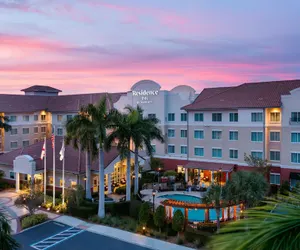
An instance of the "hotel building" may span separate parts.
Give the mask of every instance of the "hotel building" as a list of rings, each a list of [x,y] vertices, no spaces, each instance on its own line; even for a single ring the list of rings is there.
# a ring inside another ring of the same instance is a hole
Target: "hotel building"
[[[232,171],[242,169],[252,169],[244,162],[244,154],[251,155],[268,160],[272,165],[269,183],[279,185],[284,181],[289,181],[293,186],[300,178],[300,80],[270,82],[248,83],[233,87],[211,88],[204,89],[199,95],[192,87],[182,85],[178,86],[169,91],[161,90],[161,86],[156,82],[148,80],[142,80],[133,85],[130,91],[123,93],[104,93],[73,95],[59,95],[60,90],[45,86],[34,86],[23,90],[26,95],[0,95],[0,112],[4,115],[9,117],[12,130],[8,132],[1,131],[0,144],[0,169],[4,170],[6,180],[26,180],[29,176],[34,175],[35,179],[42,178],[43,162],[39,159],[44,137],[50,138],[53,127],[57,137],[56,142],[56,161],[57,174],[55,182],[58,187],[62,185],[61,172],[61,163],[58,156],[61,145],[65,122],[77,114],[81,106],[90,103],[95,103],[103,97],[108,97],[108,107],[122,111],[126,105],[140,105],[144,110],[145,116],[155,117],[160,120],[160,126],[165,138],[165,143],[152,142],[155,156],[162,159],[166,169],[185,172],[186,182],[198,175],[204,183],[214,180],[214,173],[221,171],[223,181],[229,178]],[[66,147],[66,185],[71,186],[84,183],[85,171],[85,156],[84,152],[75,151],[72,147]],[[125,165],[120,160],[117,150],[113,149],[105,154],[105,181],[109,191],[112,182],[118,182],[125,177]],[[50,186],[53,182],[51,175],[52,163],[52,152],[50,139],[47,143],[47,160],[48,178],[47,182]],[[92,166],[92,186],[94,191],[98,191],[98,164],[96,160]],[[140,156],[139,160],[142,165],[147,163],[147,157]]]

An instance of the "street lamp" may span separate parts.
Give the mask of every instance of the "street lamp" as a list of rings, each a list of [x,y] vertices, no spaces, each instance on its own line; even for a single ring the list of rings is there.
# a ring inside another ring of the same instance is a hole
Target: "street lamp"
[[[155,197],[156,193],[154,189],[152,193],[153,199],[153,215],[155,211],[155,203],[154,205]]]

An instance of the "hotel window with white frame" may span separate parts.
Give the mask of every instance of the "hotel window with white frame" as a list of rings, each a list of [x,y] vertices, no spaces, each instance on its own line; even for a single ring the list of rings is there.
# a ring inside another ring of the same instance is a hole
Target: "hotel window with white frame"
[[[18,142],[10,142],[10,147],[11,149],[15,149],[18,148]]]
[[[251,154],[252,157],[259,159],[263,159],[263,153],[260,151],[252,151]]]
[[[280,122],[280,112],[271,112],[270,115],[270,121],[273,122]]]
[[[291,122],[300,122],[300,112],[291,112]]]
[[[251,132],[251,141],[254,142],[262,142],[263,140],[263,132]]]
[[[255,112],[251,113],[251,121],[254,122],[262,122],[263,120],[263,113],[261,112]]]
[[[46,121],[46,115],[41,115],[41,121]]]
[[[34,121],[38,121],[38,115],[34,115]]]
[[[156,153],[156,145],[154,144],[151,145],[152,149],[152,153]]]
[[[168,145],[168,153],[170,154],[174,154],[175,152],[175,146],[173,145]]]
[[[291,162],[293,163],[300,164],[300,153],[298,152],[294,152],[292,153],[291,154]]]
[[[270,173],[270,184],[276,185],[280,185],[280,174],[278,174]]]
[[[194,155],[197,156],[203,157],[204,155],[204,148],[202,147],[195,147],[194,150]]]
[[[222,120],[222,113],[212,113],[212,121],[215,122],[221,122]]]
[[[11,135],[17,135],[18,133],[18,129],[16,128],[12,128],[11,131]]]
[[[181,113],[181,121],[183,121],[183,122],[187,121],[187,113]]]
[[[280,142],[280,132],[276,131],[270,131],[270,141],[273,142]]]
[[[232,141],[237,141],[238,139],[238,131],[229,131],[229,140]]]
[[[11,179],[15,179],[15,172],[11,171],[9,171],[9,178]]]
[[[181,138],[187,138],[187,130],[186,129],[182,129],[181,132]]]
[[[57,134],[58,136],[62,136],[63,134],[63,129],[61,128],[57,128]]]
[[[17,120],[17,116],[13,115],[9,117],[9,122],[16,122]]]
[[[187,146],[184,145],[180,147],[181,153],[182,154],[186,155],[187,153]]]
[[[175,120],[175,113],[168,113],[168,121],[170,122],[174,122]]]
[[[29,134],[29,128],[23,128],[22,131],[23,134]]]
[[[37,134],[38,132],[38,127],[34,127],[34,133]]]
[[[232,122],[238,122],[238,113],[230,113],[229,116],[229,121]]]
[[[273,161],[280,161],[280,151],[274,151],[270,150],[270,160]]]
[[[174,138],[175,136],[175,130],[173,129],[168,129],[168,138]]]
[[[24,147],[28,147],[29,145],[29,140],[24,140],[22,143],[23,148]]]
[[[41,133],[46,133],[46,127],[41,127]]]
[[[202,130],[194,130],[194,139],[200,140],[204,139],[204,131]]]
[[[212,157],[215,158],[222,158],[222,149],[216,148],[212,148]]]
[[[62,121],[63,117],[62,115],[57,115],[57,121],[60,122]]]
[[[215,140],[220,140],[222,137],[222,131],[217,130],[213,130],[212,133],[212,139]]]
[[[292,132],[291,135],[291,142],[294,143],[300,143],[300,132]]]
[[[238,150],[236,149],[230,149],[229,152],[229,158],[232,159],[238,159]]]
[[[194,121],[197,122],[203,122],[204,120],[204,118],[203,113],[195,113],[194,116]]]
[[[29,115],[23,115],[23,121],[28,122],[29,122]]]

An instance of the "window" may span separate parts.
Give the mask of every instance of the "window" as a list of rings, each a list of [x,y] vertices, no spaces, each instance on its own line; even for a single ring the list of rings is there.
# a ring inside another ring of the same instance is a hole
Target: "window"
[[[270,184],[279,185],[280,185],[280,174],[276,174],[272,173],[270,175]]]
[[[62,115],[57,115],[57,121],[61,122],[63,117]]]
[[[62,178],[61,180],[60,178],[60,182],[58,183],[60,183],[60,187],[62,187],[64,183]]]
[[[212,113],[212,121],[215,122],[221,122],[222,120],[222,113]]]
[[[15,172],[10,171],[9,174],[9,178],[11,179],[15,179]]]
[[[263,118],[263,116],[262,112],[254,112],[256,113],[251,113],[251,121],[254,122],[262,122]]]
[[[168,129],[168,137],[170,138],[174,138],[175,136],[175,130],[173,129]]]
[[[300,153],[291,153],[291,162],[294,163],[300,163]]]
[[[18,142],[11,142],[10,145],[11,149],[15,149],[18,148]]]
[[[38,121],[38,115],[34,115],[34,121]]]
[[[11,131],[11,135],[17,135],[18,133],[18,129],[16,128],[12,128]]]
[[[151,145],[152,149],[152,153],[156,153],[156,145],[152,144],[154,145]]]
[[[71,181],[71,188],[75,188],[77,186],[77,182],[75,181]]]
[[[273,161],[280,161],[280,151],[271,151],[270,149],[270,160]]]
[[[168,121],[171,122],[175,121],[175,113],[168,113]]]
[[[49,185],[53,185],[53,177],[51,176],[47,178],[49,178]]]
[[[213,129],[212,134],[212,139],[216,140],[220,140],[222,136],[222,131],[214,131]]]
[[[204,148],[199,147],[195,147],[194,150],[194,154],[195,156],[199,156],[203,157],[204,155]]]
[[[215,158],[222,158],[222,149],[213,148],[212,151],[212,157]]]
[[[280,140],[280,132],[272,132],[271,130],[270,135],[270,141],[275,142],[279,142]]]
[[[29,115],[24,115],[23,117],[23,121],[24,121],[28,122],[29,120]]]
[[[41,121],[46,121],[46,115],[41,115]]]
[[[9,122],[16,122],[17,120],[17,116],[10,116],[9,118]]]
[[[194,121],[197,122],[203,122],[204,120],[203,113],[195,113],[194,116]]]
[[[237,141],[238,139],[238,131],[229,131],[229,140],[232,141]]]
[[[34,143],[38,143],[39,141],[38,137],[37,139],[36,137],[34,140]]]
[[[202,130],[194,130],[194,138],[200,140],[200,139],[204,139],[204,131]]]
[[[181,130],[181,138],[187,138],[187,130]]]
[[[38,127],[34,127],[34,133],[37,134],[38,132]]]
[[[187,121],[187,113],[181,113],[181,121]]]
[[[168,153],[170,154],[174,154],[175,152],[175,146],[173,145],[168,145]]]
[[[291,112],[291,121],[294,122],[300,122],[300,112]]]
[[[46,127],[41,127],[41,133],[46,133]]]
[[[238,113],[230,113],[229,116],[229,121],[232,122],[238,122]]]
[[[229,158],[232,159],[238,159],[238,150],[234,149],[230,149],[229,152]]]
[[[152,113],[153,114],[148,114],[148,118],[151,119],[155,119],[156,118],[156,114]]]
[[[26,140],[22,142],[23,147],[25,147],[29,146],[29,140]]]
[[[262,159],[263,157],[263,153],[260,151],[252,151],[251,154],[251,156],[255,158]]]
[[[58,136],[62,136],[63,134],[63,129],[62,128],[58,128],[57,130],[57,134]]]
[[[280,122],[280,112],[271,112],[270,115],[270,121],[273,122]]]
[[[187,146],[181,146],[181,154],[187,154]]]
[[[294,143],[300,143],[300,132],[292,132],[291,135],[291,142]]]
[[[29,128],[23,128],[22,130],[23,134],[29,134]]]
[[[251,141],[254,142],[262,142],[263,140],[263,132],[251,132]]]

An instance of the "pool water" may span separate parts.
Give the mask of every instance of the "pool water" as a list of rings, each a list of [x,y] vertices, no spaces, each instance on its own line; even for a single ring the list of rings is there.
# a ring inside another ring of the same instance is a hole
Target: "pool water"
[[[192,203],[201,203],[201,199],[200,198],[188,195],[180,194],[170,194],[168,195],[164,195],[157,197],[159,198],[163,198],[175,200],[180,201]]]

